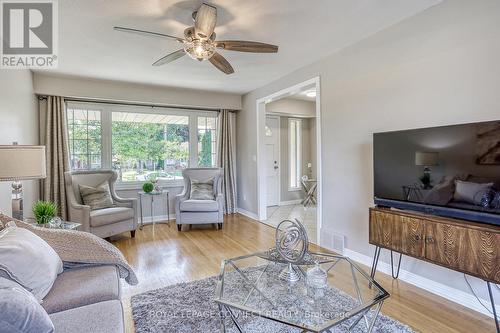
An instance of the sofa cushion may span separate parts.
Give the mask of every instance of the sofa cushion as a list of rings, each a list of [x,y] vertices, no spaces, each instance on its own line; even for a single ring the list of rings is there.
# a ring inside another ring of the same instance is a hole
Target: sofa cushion
[[[90,212],[90,225],[93,227],[97,227],[110,224],[127,220],[134,218],[134,211],[132,208],[124,207],[113,207],[111,208],[107,208],[96,210]]]
[[[98,302],[120,299],[120,284],[118,272],[115,266],[91,266],[93,267],[78,268],[67,270],[60,274],[48,295],[46,296],[42,305],[49,314],[66,310]]]
[[[11,280],[0,277],[0,332],[5,333],[54,333],[54,326],[49,316],[36,299],[29,291],[25,290],[22,286]]]
[[[55,332],[74,333],[86,332],[99,333],[124,333],[123,309],[120,300],[112,300],[88,305],[81,307],[51,314],[50,316],[55,328]]]
[[[180,211],[197,212],[209,212],[218,211],[218,202],[214,200],[198,200],[190,199],[188,200],[182,201],[180,205]]]
[[[18,283],[24,288],[32,293],[39,302],[45,297],[50,290],[59,273],[63,271],[63,264],[59,256],[48,243],[32,232],[24,228],[16,227],[14,223],[9,223],[9,226],[0,231],[0,276],[7,277]]]

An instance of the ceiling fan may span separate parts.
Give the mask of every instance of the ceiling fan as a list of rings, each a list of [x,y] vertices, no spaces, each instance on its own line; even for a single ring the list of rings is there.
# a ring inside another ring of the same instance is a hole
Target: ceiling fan
[[[259,42],[232,40],[217,41],[216,38],[215,28],[217,19],[217,7],[203,3],[197,11],[193,12],[194,26],[184,29],[184,38],[180,38],[175,36],[159,33],[130,28],[115,26],[114,30],[125,32],[170,39],[183,44],[183,48],[167,55],[154,62],[152,66],[158,66],[166,64],[176,60],[187,54],[192,58],[200,61],[209,60],[213,65],[226,74],[233,74],[234,70],[228,61],[222,55],[217,52],[218,49],[243,52],[262,53],[274,53],[278,52],[278,46]]]

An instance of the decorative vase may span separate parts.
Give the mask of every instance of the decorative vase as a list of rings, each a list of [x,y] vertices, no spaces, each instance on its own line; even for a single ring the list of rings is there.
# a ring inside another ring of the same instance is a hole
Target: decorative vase
[[[325,289],[328,284],[327,280],[329,275],[327,273],[317,262],[316,265],[308,270],[306,274],[307,291],[308,295],[314,299],[318,299],[319,298],[324,297]]]

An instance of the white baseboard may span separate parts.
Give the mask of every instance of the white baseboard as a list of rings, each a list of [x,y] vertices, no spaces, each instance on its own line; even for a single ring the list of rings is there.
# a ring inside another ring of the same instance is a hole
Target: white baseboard
[[[297,200],[281,201],[279,204],[279,206],[292,205],[296,205],[301,203],[303,199],[295,199]]]
[[[245,210],[241,208],[237,208],[237,212],[240,214],[252,219],[259,220],[258,215],[252,212]]]
[[[399,276],[399,279],[420,288],[459,304],[488,316],[492,317],[494,316],[482,306],[473,295],[426,278],[405,270],[401,269]],[[359,263],[371,267],[373,258],[346,248],[344,252],[344,255]],[[386,274],[391,275],[391,265],[383,262],[379,260],[377,270]],[[482,304],[490,305],[490,301],[488,300],[481,299]],[[495,307],[499,308],[498,303]]]

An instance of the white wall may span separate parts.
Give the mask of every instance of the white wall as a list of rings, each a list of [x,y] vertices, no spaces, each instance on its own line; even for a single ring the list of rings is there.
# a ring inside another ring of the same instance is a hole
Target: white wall
[[[251,92],[243,97],[243,110],[239,112],[237,122],[239,207],[257,214],[256,121],[256,100],[319,75],[321,82],[321,131],[322,135],[323,205],[322,237],[333,231],[345,234],[347,248],[368,256],[372,255],[373,247],[368,244],[368,207],[373,206],[372,136],[374,132],[500,119],[500,102],[498,90],[500,86],[500,37],[500,0],[454,0],[444,2],[327,58],[296,71],[266,86]],[[462,274],[416,260],[405,258],[403,269],[468,293]],[[474,286],[482,298],[487,298],[486,284],[475,281]]]
[[[177,106],[205,107],[218,109],[222,108],[238,110],[241,109],[241,95],[237,94],[215,92],[195,90],[139,84],[65,76],[52,76],[35,72],[33,82],[35,93],[46,95],[57,95],[61,96],[120,101]]]
[[[37,105],[33,90],[32,73],[28,70],[0,70],[0,144],[5,145],[9,145],[16,141],[20,144],[38,144],[38,118]],[[33,202],[38,198],[38,181],[23,181],[24,197],[24,216],[32,216],[31,210]],[[9,215],[11,214],[11,182],[0,182],[0,210]],[[2,164],[0,160],[0,169]]]

